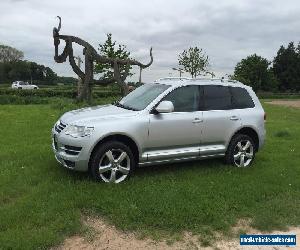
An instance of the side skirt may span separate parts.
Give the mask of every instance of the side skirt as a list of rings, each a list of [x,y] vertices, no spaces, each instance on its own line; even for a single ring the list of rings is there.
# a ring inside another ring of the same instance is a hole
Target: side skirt
[[[212,158],[220,158],[225,156],[225,153],[220,153],[218,154],[213,154],[209,155],[197,156],[189,157],[175,158],[160,160],[151,161],[141,162],[139,163],[139,167],[154,165],[163,164],[167,164],[181,162],[193,161],[198,160]]]

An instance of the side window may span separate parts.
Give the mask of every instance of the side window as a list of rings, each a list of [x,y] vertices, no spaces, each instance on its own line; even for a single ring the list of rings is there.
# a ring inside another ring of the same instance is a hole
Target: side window
[[[232,95],[233,108],[236,109],[254,108],[254,104],[253,101],[248,92],[246,89],[238,87],[230,87],[230,88]]]
[[[199,109],[199,101],[200,99],[199,86],[195,85],[191,85],[191,86],[180,87],[174,90],[165,97],[164,96],[163,101],[170,101],[173,103],[174,107],[174,112],[189,112],[198,111]]]
[[[231,109],[231,94],[228,87],[224,86],[214,85],[203,86],[204,110],[226,110]]]

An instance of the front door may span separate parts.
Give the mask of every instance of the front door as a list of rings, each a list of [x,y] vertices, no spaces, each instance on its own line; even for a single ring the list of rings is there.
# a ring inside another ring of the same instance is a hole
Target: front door
[[[171,101],[174,106],[174,112],[169,113],[153,114],[149,114],[149,136],[146,145],[146,149],[147,161],[156,161],[175,158],[191,158],[199,156],[199,149],[202,125],[203,118],[202,117],[202,111],[199,111],[200,89],[198,85],[182,86],[175,89],[162,99],[162,101]]]

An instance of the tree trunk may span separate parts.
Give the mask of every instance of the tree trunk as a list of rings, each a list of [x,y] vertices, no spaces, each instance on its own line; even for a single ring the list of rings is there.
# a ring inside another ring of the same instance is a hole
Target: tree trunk
[[[121,88],[121,94],[122,96],[126,96],[129,92],[129,88],[127,84],[123,82],[120,84],[119,85]]]
[[[79,76],[78,78],[77,87],[77,99],[79,97],[81,92],[82,92],[83,85],[82,80]]]
[[[89,50],[86,50],[85,53],[85,75],[84,79],[81,79],[82,83],[83,83],[82,86],[80,94],[78,96],[78,100],[81,101],[86,100],[89,104],[91,101],[91,95],[93,76],[93,61],[91,60],[91,56]]]
[[[80,79],[81,85],[77,98],[78,101],[83,101],[88,99],[85,98],[89,95],[87,94],[88,92],[88,86],[89,84],[85,82],[85,79]]]
[[[142,79],[141,81],[142,77],[142,67],[140,67],[139,80],[140,85],[142,81]]]

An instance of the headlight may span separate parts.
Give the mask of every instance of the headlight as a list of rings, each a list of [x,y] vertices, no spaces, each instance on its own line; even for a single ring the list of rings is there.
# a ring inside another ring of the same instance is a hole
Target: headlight
[[[69,135],[76,138],[79,137],[83,137],[91,135],[94,129],[93,127],[80,126],[74,125],[68,125],[65,130],[65,134]]]

